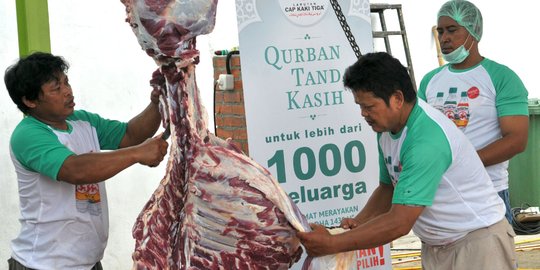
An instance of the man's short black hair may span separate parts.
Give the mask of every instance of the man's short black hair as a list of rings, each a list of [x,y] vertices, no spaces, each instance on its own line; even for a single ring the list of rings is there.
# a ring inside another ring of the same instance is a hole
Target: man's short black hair
[[[27,114],[29,108],[23,103],[23,96],[28,100],[37,100],[43,84],[47,83],[53,80],[58,80],[59,73],[65,73],[69,69],[69,65],[62,57],[53,55],[49,53],[39,52],[35,52],[28,56],[19,59],[17,63],[7,68],[4,77],[4,81],[9,94],[12,100],[23,113]]]
[[[406,102],[410,103],[416,101],[416,92],[413,87],[411,79],[407,70],[397,59],[385,52],[379,52],[375,53],[369,53],[364,55],[355,63],[346,69],[343,79],[344,86],[354,92],[360,91],[371,92],[377,97],[383,99],[388,106],[390,97],[398,90],[402,91]]]

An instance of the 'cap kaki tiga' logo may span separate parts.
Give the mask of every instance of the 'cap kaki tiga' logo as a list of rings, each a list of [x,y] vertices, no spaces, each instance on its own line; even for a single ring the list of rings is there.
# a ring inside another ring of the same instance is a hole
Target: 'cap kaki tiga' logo
[[[472,87],[467,91],[467,95],[470,99],[474,99],[478,97],[480,93],[480,90],[476,87],[474,86]]]
[[[314,24],[318,22],[331,7],[328,0],[279,0],[280,5],[282,13],[286,16],[288,20],[298,25],[302,26],[306,26]]]

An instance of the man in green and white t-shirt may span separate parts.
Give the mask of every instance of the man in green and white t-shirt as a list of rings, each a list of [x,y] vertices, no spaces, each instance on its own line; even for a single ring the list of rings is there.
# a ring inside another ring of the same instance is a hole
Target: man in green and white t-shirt
[[[473,144],[489,174],[499,195],[505,202],[507,220],[512,223],[513,216],[510,205],[509,196],[508,160],[525,150],[528,137],[528,108],[527,91],[521,80],[512,70],[505,66],[481,56],[478,49],[478,43],[482,36],[482,15],[475,5],[467,1],[453,1],[446,2],[442,7],[437,15],[438,21],[437,30],[439,34],[439,41],[444,57],[448,64],[429,72],[421,81],[417,95],[434,107],[440,110],[460,128]]]
[[[353,91],[355,102],[360,106],[362,116],[377,134],[379,150],[380,182],[365,206],[355,218],[342,220],[342,227],[351,230],[339,235],[331,235],[320,225],[312,225],[313,232],[297,234],[311,256],[319,256],[347,251],[372,248],[388,243],[408,233],[412,229],[422,241],[422,269],[516,269],[516,258],[512,228],[504,217],[504,203],[497,193],[473,146],[461,131],[446,117],[423,101],[418,99],[407,71],[398,60],[386,53],[372,53],[363,56],[344,72],[344,86]]]
[[[74,110],[74,97],[67,75],[68,64],[60,57],[45,53],[35,53],[21,59],[7,69],[4,80],[11,98],[25,116],[13,131],[10,142],[11,157],[15,167],[18,183],[21,217],[21,229],[19,234],[12,242],[12,256],[9,260],[9,269],[102,269],[100,264],[108,238],[108,214],[106,190],[103,181],[136,163],[156,167],[166,154],[168,144],[159,137],[149,139],[157,130],[161,119],[158,106],[158,91],[152,92],[152,101],[144,111],[126,123],[105,119],[96,114]]]

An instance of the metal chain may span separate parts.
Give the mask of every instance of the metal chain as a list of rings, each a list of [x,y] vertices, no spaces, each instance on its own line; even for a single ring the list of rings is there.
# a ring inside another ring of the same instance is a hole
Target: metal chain
[[[362,55],[354,37],[346,20],[346,18],[343,14],[341,7],[337,1],[338,0],[330,0],[331,5],[334,10],[340,24],[353,50],[357,58],[360,58]]]

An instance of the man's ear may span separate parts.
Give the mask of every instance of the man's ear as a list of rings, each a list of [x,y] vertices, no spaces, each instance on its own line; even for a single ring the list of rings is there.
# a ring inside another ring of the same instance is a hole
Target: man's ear
[[[29,108],[35,108],[37,105],[37,100],[28,100],[25,95],[24,97],[23,95],[22,99],[23,103]]]
[[[392,105],[396,106],[396,108],[401,109],[405,101],[403,92],[401,90],[397,90],[392,94],[391,99]]]

